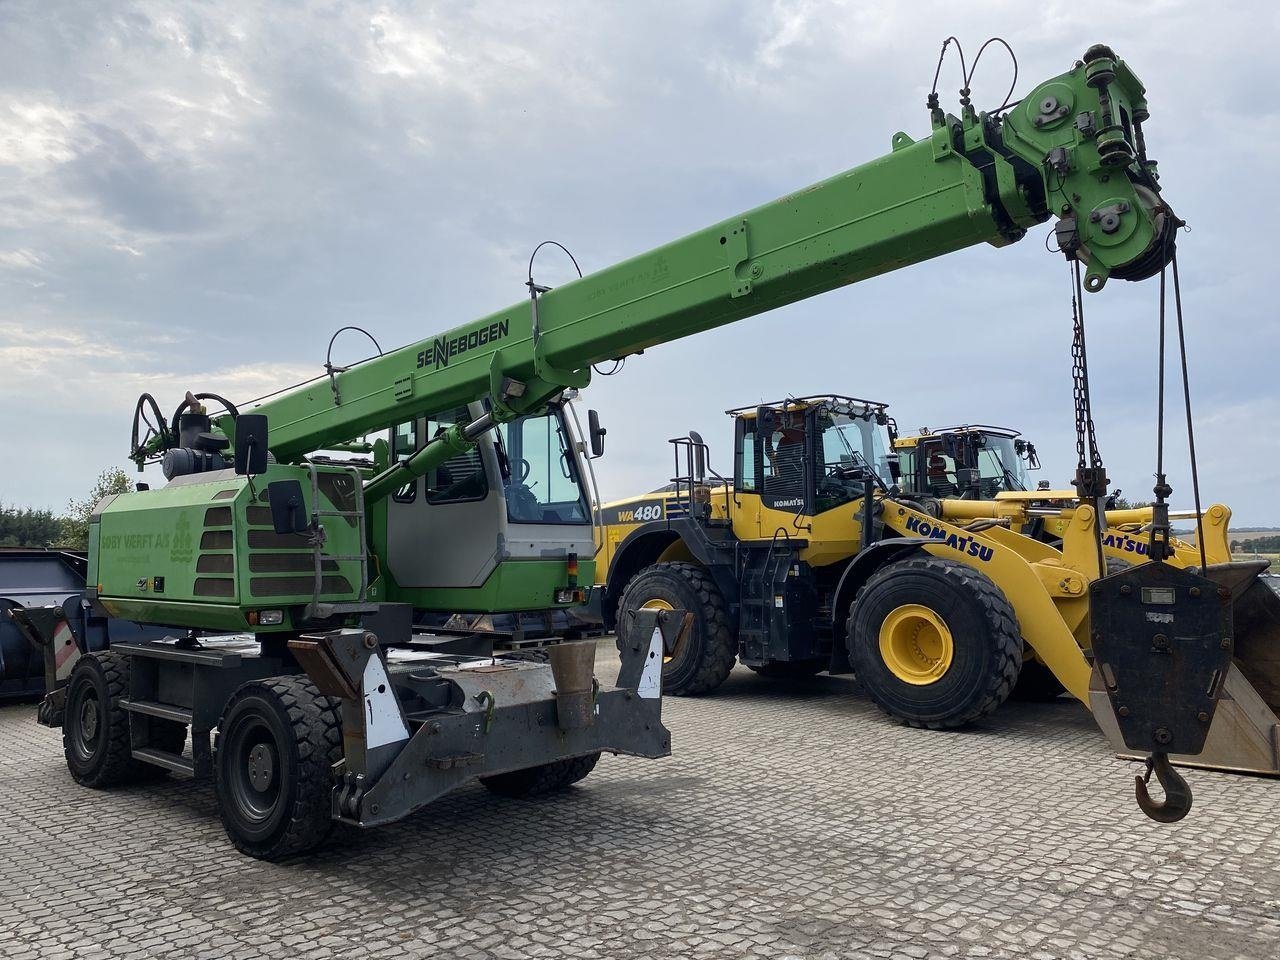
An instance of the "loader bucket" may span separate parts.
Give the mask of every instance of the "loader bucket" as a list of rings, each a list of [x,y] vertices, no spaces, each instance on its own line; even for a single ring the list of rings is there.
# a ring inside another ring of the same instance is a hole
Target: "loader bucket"
[[[1268,567],[1268,561],[1209,565],[1206,570],[1206,576],[1231,590],[1233,596],[1234,654],[1236,665],[1271,709],[1280,714],[1280,595],[1272,584],[1280,585],[1280,579],[1259,576]]]
[[[1208,565],[1204,576],[1231,592],[1234,648],[1232,664],[1224,679],[1219,700],[1202,752],[1194,756],[1172,756],[1176,765],[1280,777],[1280,594],[1271,584],[1280,585],[1280,579],[1260,576],[1270,564],[1261,560]],[[1115,736],[1111,736],[1123,756],[1134,755],[1120,747]]]

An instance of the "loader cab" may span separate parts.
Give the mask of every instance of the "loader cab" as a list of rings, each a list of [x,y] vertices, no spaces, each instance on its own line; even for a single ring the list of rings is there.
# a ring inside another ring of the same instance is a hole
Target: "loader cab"
[[[887,487],[893,483],[892,424],[886,405],[836,395],[793,399],[765,405],[728,411],[735,420],[735,447],[733,489],[737,506],[734,512],[734,531],[741,539],[768,539],[776,535],[809,540],[808,561],[817,565],[847,557],[860,541],[860,525],[847,506],[861,499],[867,489],[879,483]]]
[[[583,449],[561,400],[538,411],[503,424],[483,435],[477,444],[399,489],[386,501],[385,523],[375,525],[374,540],[384,540],[386,600],[412,603],[419,611],[439,610],[489,612],[541,611],[582,602],[577,562],[589,567],[594,552],[591,498]],[[481,403],[472,403],[400,424],[391,429],[387,445],[391,462],[406,459],[455,423],[472,422],[487,412]]]
[[[900,458],[903,491],[907,493],[933,497],[985,500],[995,498],[999,493],[1031,490],[1036,486],[1029,473],[1041,466],[1033,443],[1022,438],[1017,430],[985,425],[950,427],[934,431],[923,429],[917,434],[899,439],[894,443]]]

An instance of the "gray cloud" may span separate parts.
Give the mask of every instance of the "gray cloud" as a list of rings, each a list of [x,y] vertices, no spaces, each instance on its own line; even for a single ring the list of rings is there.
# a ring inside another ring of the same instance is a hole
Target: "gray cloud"
[[[391,345],[428,336],[519,299],[527,251],[548,235],[567,243],[587,269],[601,267],[885,153],[893,132],[926,133],[925,100],[940,38],[955,31],[972,44],[996,32],[1013,42],[1021,63],[1020,92],[1067,67],[1091,42],[1111,42],[1147,82],[1153,113],[1149,134],[1170,199],[1194,228],[1181,241],[1206,497],[1231,503],[1240,521],[1277,522],[1272,502],[1278,441],[1267,427],[1280,416],[1273,366],[1280,338],[1269,287],[1280,107],[1264,96],[1277,18],[1269,4],[1172,2],[1112,6],[1103,21],[1077,3],[887,4],[750,2],[613,4],[318,2],[243,6],[158,2],[10,2],[0,7],[0,434],[21,457],[0,478],[0,498],[58,506],[125,453],[131,398],[142,389],[161,389],[169,406],[188,387],[249,395],[317,368],[331,330],[358,321]],[[670,469],[665,438],[698,428],[727,465],[727,407],[793,393],[840,391],[891,401],[904,426],[968,420],[1012,423],[1033,435],[1057,484],[1073,470],[1067,268],[1042,248],[1042,228],[1016,247],[970,250],[633,357],[622,375],[594,383],[586,398],[606,415],[612,443],[600,475],[608,497],[662,483]],[[1113,285],[1088,303],[1100,440],[1114,480],[1134,495],[1149,489],[1153,457],[1155,284]],[[975,85],[979,104],[994,104],[1008,86],[1007,64],[989,53]],[[1190,501],[1184,455],[1172,471],[1179,504]],[[954,104],[956,80],[948,71],[941,87]]]

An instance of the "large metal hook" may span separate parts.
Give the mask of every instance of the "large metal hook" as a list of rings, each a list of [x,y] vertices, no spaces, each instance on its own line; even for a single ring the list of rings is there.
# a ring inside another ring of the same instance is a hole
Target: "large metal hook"
[[[1188,783],[1170,764],[1168,753],[1158,752],[1147,759],[1145,776],[1135,776],[1135,792],[1138,805],[1150,819],[1164,823],[1174,823],[1184,818],[1192,807],[1192,794]],[[1148,785],[1153,771],[1166,796],[1162,802],[1153,800],[1148,790]]]

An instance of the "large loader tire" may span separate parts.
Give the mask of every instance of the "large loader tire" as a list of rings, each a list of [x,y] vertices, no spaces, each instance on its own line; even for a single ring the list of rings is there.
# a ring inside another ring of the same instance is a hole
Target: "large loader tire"
[[[262,860],[276,860],[317,847],[331,830],[332,767],[342,755],[342,733],[337,701],[320,694],[310,679],[300,676],[287,676],[246,683],[231,697],[220,721],[216,743],[215,786],[221,819],[231,841],[240,852]]]
[[[848,652],[854,672],[875,703],[888,714],[912,726],[939,729],[961,727],[991,713],[1010,695],[1023,662],[1023,641],[1014,611],[1001,591],[986,576],[958,562],[930,556],[917,556],[886,565],[871,576],[854,601],[846,624]]]
[[[601,753],[596,752],[584,756],[571,758],[520,770],[480,778],[482,783],[494,793],[509,797],[528,797],[562,790],[586,777],[595,768]]]
[[[63,726],[64,753],[69,771],[77,783],[94,789],[146,781],[163,777],[166,771],[132,758],[128,714],[119,704],[129,693],[129,658],[106,649],[81,658],[69,678]],[[185,725],[152,720],[153,744],[169,752],[180,752],[186,736]]]
[[[728,677],[737,658],[734,633],[723,596],[706,570],[696,564],[685,562],[660,562],[647,567],[633,577],[623,592],[618,609],[619,631],[627,629],[634,619],[632,614],[642,609],[684,610],[693,614],[692,627],[673,653],[664,659],[662,678],[663,693],[682,696],[702,695],[715,689]]]

